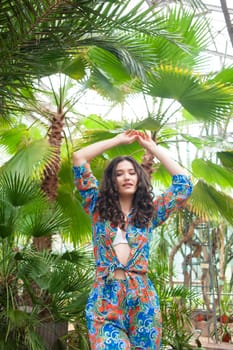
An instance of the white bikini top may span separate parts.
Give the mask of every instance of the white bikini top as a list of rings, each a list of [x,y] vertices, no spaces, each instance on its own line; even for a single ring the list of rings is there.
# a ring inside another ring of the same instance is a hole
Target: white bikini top
[[[123,237],[123,233],[121,229],[118,227],[117,229],[117,233],[115,237],[113,242],[113,246],[115,246],[119,244],[128,244],[128,242],[126,238],[127,237]]]

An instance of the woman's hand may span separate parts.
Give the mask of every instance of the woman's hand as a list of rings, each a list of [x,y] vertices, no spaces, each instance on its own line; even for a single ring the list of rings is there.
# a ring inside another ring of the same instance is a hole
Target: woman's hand
[[[126,131],[122,133],[117,135],[115,138],[119,144],[130,144],[136,141],[137,139],[137,135],[135,130],[126,130]]]
[[[152,138],[150,132],[133,131],[131,135],[135,134],[137,142],[153,156],[157,158],[165,167],[171,175],[175,175],[180,174],[187,175],[187,173],[185,169],[174,160],[173,160],[164,148],[157,145],[155,141]]]
[[[157,146],[154,140],[152,139],[150,131],[143,132],[141,131],[135,131],[135,130],[131,132],[136,135],[136,139],[139,144],[150,153],[154,153]]]

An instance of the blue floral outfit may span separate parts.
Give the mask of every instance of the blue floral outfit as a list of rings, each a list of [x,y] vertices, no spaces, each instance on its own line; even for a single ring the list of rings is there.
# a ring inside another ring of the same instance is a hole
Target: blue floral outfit
[[[192,185],[188,176],[181,175],[172,176],[172,184],[168,189],[154,200],[155,214],[148,227],[138,228],[131,220],[131,212],[128,216],[128,225],[126,231],[126,237],[131,250],[127,265],[123,265],[119,262],[112,243],[118,230],[108,221],[101,221],[99,214],[95,209],[96,204],[99,194],[99,184],[92,172],[88,162],[80,166],[74,167],[75,183],[82,197],[84,209],[90,216],[92,223],[92,238],[96,268],[95,280],[86,305],[86,316],[89,333],[89,337],[92,350],[137,350],[141,349],[156,350],[160,349],[162,324],[158,297],[153,285],[147,275],[148,271],[149,247],[152,236],[153,230],[164,222],[174,210],[182,207],[192,192]],[[114,278],[114,271],[119,268],[123,270],[127,279],[123,280]]]

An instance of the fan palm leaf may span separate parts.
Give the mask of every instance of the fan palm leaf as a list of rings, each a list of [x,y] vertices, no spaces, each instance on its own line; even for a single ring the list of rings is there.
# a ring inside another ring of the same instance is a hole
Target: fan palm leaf
[[[20,234],[30,237],[37,237],[48,236],[55,233],[62,232],[63,229],[67,229],[68,221],[63,214],[62,208],[56,205],[49,205],[45,201],[46,205],[41,205],[41,203],[36,205],[35,204],[29,209],[28,207],[24,209],[24,217],[19,223],[18,229]]]
[[[91,225],[89,216],[86,214],[81,205],[81,198],[80,198],[68,191],[64,188],[60,186],[58,192],[57,201],[62,209],[63,215],[69,223],[69,225],[67,228],[63,227],[62,231],[62,235],[63,239],[66,239],[72,241],[73,245],[76,246],[90,240],[91,238]]]
[[[210,41],[209,22],[204,16],[196,16],[196,13],[192,10],[186,10],[181,6],[170,7],[167,11],[163,12],[166,20],[166,24],[170,32],[174,33],[178,33],[182,36],[183,43],[187,45],[187,50],[183,50],[169,41],[165,41],[164,38],[160,37],[153,38],[153,42],[151,43],[156,53],[159,63],[178,65],[182,62],[183,66],[198,70],[206,64],[207,57],[200,57],[199,53],[206,48]]]
[[[146,93],[152,96],[158,96],[164,98],[171,98],[179,101],[182,106],[198,120],[204,120],[215,121],[224,118],[226,114],[228,114],[232,107],[233,99],[232,101],[233,87],[228,84],[224,85],[218,82],[208,82],[208,80],[202,78],[198,75],[194,75],[187,69],[181,67],[169,65],[162,65],[156,69],[157,75],[150,76],[147,83],[143,88]]]
[[[0,321],[0,345],[7,349],[12,349],[11,338],[14,345],[20,350],[28,350],[45,349],[42,340],[38,334],[38,328],[40,321],[37,316],[49,309],[48,315],[57,321],[71,320],[76,320],[80,324],[82,321],[82,330],[84,327],[83,314],[88,291],[93,277],[92,272],[92,268],[93,264],[89,254],[83,251],[77,252],[71,252],[62,256],[57,256],[47,252],[39,253],[27,248],[23,249],[19,252],[13,252],[9,245],[4,244],[4,249],[1,250],[0,259],[0,283],[1,298],[0,302],[1,306]]]
[[[3,191],[5,200],[9,202],[13,207],[19,207],[23,206],[40,197],[42,200],[42,194],[38,187],[38,184],[29,180],[27,177],[20,176],[20,173],[14,173],[8,172],[10,173],[3,173],[0,181],[1,191]]]
[[[214,220],[222,220],[223,218],[231,224],[233,223],[233,200],[231,196],[224,193],[220,191],[209,185],[201,180],[200,179],[195,186],[193,191],[192,196],[189,202],[190,208],[198,215],[203,218],[207,220],[211,219]]]
[[[55,157],[53,149],[49,145],[48,141],[44,139],[38,140],[33,140],[26,143],[21,149],[17,151],[15,155],[5,162],[1,169],[1,172],[10,172],[15,173],[15,172],[27,177],[33,176],[37,178],[41,176],[46,165],[49,161]]]
[[[13,174],[9,172],[2,175],[0,183],[1,184],[0,197],[0,234],[2,238],[8,237],[13,240],[13,234],[17,231],[22,209],[24,206],[31,205],[37,201],[44,201],[41,193],[37,185],[25,177],[21,177],[16,173]]]
[[[218,153],[217,151],[217,156],[220,160],[222,165],[226,168],[230,170],[233,170],[233,151],[219,151]]]
[[[54,318],[61,320],[61,319],[65,320],[78,315],[84,310],[87,294],[93,279],[93,261],[88,252],[80,251],[78,255],[73,252],[62,256],[56,256],[45,252],[41,253],[30,252],[20,252],[20,261],[19,276],[29,289],[32,280],[40,288],[41,292],[45,297],[47,292],[51,297],[46,299],[42,297],[30,294],[36,304],[41,308],[47,308],[51,310]],[[67,257],[72,255],[72,261]]]
[[[214,162],[204,160],[202,159],[195,159],[192,163],[192,171],[196,178],[202,179],[207,183],[213,185],[218,186],[223,189],[226,188],[233,188],[233,180],[232,171],[222,167],[222,166],[212,163]]]
[[[184,76],[187,72],[186,69],[189,69],[191,75],[193,75],[193,69],[200,69],[205,60],[201,60],[199,53],[208,43],[208,24],[200,17],[195,17],[194,13],[175,8],[163,13],[165,24],[170,33],[178,33],[182,37],[182,41],[186,46],[188,50],[185,50],[164,37],[160,36],[145,38],[139,35],[131,36],[128,39],[125,34],[123,39],[125,44],[129,48],[131,56],[135,58],[134,61],[122,56],[119,61],[116,59],[117,53],[113,53],[109,47],[111,54],[107,54],[103,47],[93,48],[88,51],[88,57],[92,60],[88,63],[94,66],[89,80],[87,86],[92,87],[105,97],[112,96],[114,101],[122,101],[125,95],[137,91],[141,91],[141,87],[140,83],[132,81],[132,71],[130,71],[134,66],[134,62],[141,65],[141,73],[139,76],[143,78],[142,80],[146,82],[143,72],[145,68],[148,73],[153,72],[151,77],[159,75],[155,68],[159,65],[163,64],[167,65],[180,66],[181,61],[184,68]],[[164,97],[171,97],[166,92]],[[124,54],[128,55],[128,49]],[[110,95],[107,94],[110,89]],[[116,98],[113,97],[116,92]],[[157,96],[161,96],[159,92]],[[143,49],[143,56],[141,54]]]
[[[0,205],[0,234],[3,238],[7,237],[13,241],[14,241],[14,234],[30,238],[34,236],[37,237],[48,235],[55,232],[60,232],[63,230],[67,230],[68,220],[64,215],[61,208],[56,204],[51,204],[46,198],[40,189],[38,184],[33,181],[28,177],[22,177],[20,173],[4,172],[1,178]]]
[[[9,126],[0,128],[0,141],[2,149],[8,154],[15,154],[19,149],[23,139],[27,137],[27,133],[26,126],[22,124],[18,123],[14,128],[9,128]]]
[[[6,105],[10,108],[14,109],[14,104],[10,101],[9,96],[20,99],[20,86],[32,86],[33,78],[52,74],[57,72],[57,62],[77,54],[82,48],[93,46],[105,47],[109,51],[115,54],[118,58],[123,57],[125,61],[135,62],[131,70],[137,69],[137,62],[130,53],[130,46],[125,44],[118,32],[142,33],[149,36],[160,35],[176,42],[181,41],[178,36],[165,30],[163,18],[151,9],[142,9],[142,2],[129,8],[129,1],[117,2],[75,1],[70,1],[68,6],[65,1],[44,0],[39,3],[32,4],[26,0],[8,2],[3,0],[0,11],[1,29],[0,35],[1,59],[0,71],[1,83],[1,112],[5,111]],[[140,66],[139,72],[142,70]]]

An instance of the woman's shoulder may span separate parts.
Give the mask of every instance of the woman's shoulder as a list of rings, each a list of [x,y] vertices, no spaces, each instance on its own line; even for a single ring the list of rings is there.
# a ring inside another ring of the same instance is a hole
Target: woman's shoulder
[[[91,167],[90,164],[91,163],[85,162],[79,165],[73,165],[73,173],[74,171],[75,178],[79,178],[86,174],[87,175],[92,173]]]

